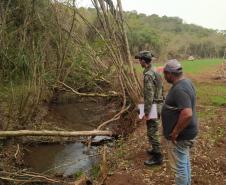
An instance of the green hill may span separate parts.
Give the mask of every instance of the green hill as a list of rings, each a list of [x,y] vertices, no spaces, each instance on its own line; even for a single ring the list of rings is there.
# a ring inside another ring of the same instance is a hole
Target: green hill
[[[191,55],[195,57],[206,58],[222,58],[224,49],[226,46],[226,41],[225,32],[204,28],[200,26],[192,24],[187,24],[183,22],[183,20],[177,17],[169,17],[165,16],[161,17],[155,14],[148,16],[144,14],[138,14],[134,11],[130,12],[125,12],[125,16],[128,24],[128,35],[131,47],[132,52],[134,53],[140,50],[146,49],[155,51],[153,52],[161,58],[180,58],[185,59]]]

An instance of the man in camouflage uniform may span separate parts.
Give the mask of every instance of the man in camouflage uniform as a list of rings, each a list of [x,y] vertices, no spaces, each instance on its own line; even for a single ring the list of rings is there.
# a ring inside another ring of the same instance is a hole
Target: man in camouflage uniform
[[[151,156],[152,157],[148,160],[144,161],[144,164],[148,166],[157,165],[163,164],[162,163],[163,159],[163,155],[161,154],[160,145],[160,140],[158,131],[159,121],[158,121],[161,109],[161,105],[163,101],[163,96],[162,92],[163,88],[162,80],[159,80],[160,75],[153,71],[152,68],[151,63],[153,55],[150,51],[142,51],[137,55],[136,54],[135,59],[139,59],[141,65],[144,69],[143,73],[144,77],[144,89],[143,93],[144,97],[144,111],[145,115],[143,119],[147,120],[146,121],[147,127],[147,134],[151,147],[147,151]],[[148,116],[151,110],[152,104],[156,102],[158,109],[158,119],[149,119],[148,121]]]

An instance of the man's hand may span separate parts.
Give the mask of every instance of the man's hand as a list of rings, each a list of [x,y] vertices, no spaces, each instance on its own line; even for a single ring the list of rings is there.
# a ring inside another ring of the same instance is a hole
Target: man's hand
[[[179,134],[175,131],[173,130],[174,131],[170,134],[171,140],[174,144],[176,144],[176,140]]]
[[[192,109],[190,108],[184,108],[186,109],[182,109],[179,116],[178,120],[175,127],[170,135],[171,139],[174,144],[176,144],[176,140],[180,132],[184,130],[183,129],[187,127],[192,118]]]
[[[144,98],[142,96],[139,101],[139,104],[144,104]]]
[[[142,119],[146,121],[149,120],[148,115],[145,114]]]

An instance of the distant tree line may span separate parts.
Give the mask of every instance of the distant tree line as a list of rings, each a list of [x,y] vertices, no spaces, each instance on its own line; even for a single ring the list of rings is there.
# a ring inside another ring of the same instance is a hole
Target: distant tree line
[[[163,58],[173,58],[175,57],[185,59],[191,55],[195,57],[206,58],[221,58],[223,55],[224,49],[226,46],[226,40],[224,36],[223,32],[218,32],[215,30],[205,28],[193,24],[189,24],[183,23],[183,20],[177,17],[169,17],[165,16],[161,17],[155,14],[148,16],[144,14],[138,14],[134,11],[130,12],[125,12],[128,24],[128,33],[131,49],[134,53],[142,49],[149,49],[154,51],[158,57]]]
[[[225,30],[219,31],[205,28],[197,25],[184,23],[183,20],[177,17],[169,17],[165,16],[161,17],[155,14],[148,16],[144,14],[139,14],[135,11],[124,12],[126,23],[127,21],[127,34],[132,55],[141,50],[152,50],[159,59],[173,58],[186,59],[191,55],[197,58],[222,58],[224,51],[226,47]],[[93,8],[79,8],[84,14],[90,17],[90,21],[95,21],[94,16],[90,16],[95,12]],[[93,41],[95,40],[91,33],[90,37]],[[99,22],[94,23],[98,26]]]

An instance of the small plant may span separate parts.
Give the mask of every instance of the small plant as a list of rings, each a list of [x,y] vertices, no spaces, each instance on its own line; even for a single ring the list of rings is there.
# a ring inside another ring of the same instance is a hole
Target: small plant
[[[118,158],[123,158],[126,154],[126,153],[121,147],[119,150],[118,149],[116,154]]]
[[[91,174],[94,179],[97,179],[100,175],[101,172],[100,167],[99,165],[94,165],[91,170]]]
[[[117,150],[116,154],[118,158],[123,158],[126,154],[125,147],[126,149],[125,143],[123,139],[124,138],[121,138],[117,140],[116,145]]]
[[[120,139],[117,139],[116,143],[116,147],[119,148],[124,147],[124,139],[122,138],[118,138]]]
[[[216,106],[222,106],[226,105],[226,98],[222,96],[212,96],[211,99],[212,104]]]
[[[224,128],[221,127],[217,127],[217,129],[215,135],[215,141],[217,142],[223,138],[224,138],[225,134],[225,132]]]
[[[74,174],[74,178],[77,179],[79,179],[83,174],[83,172],[79,170],[80,171],[78,171]]]

